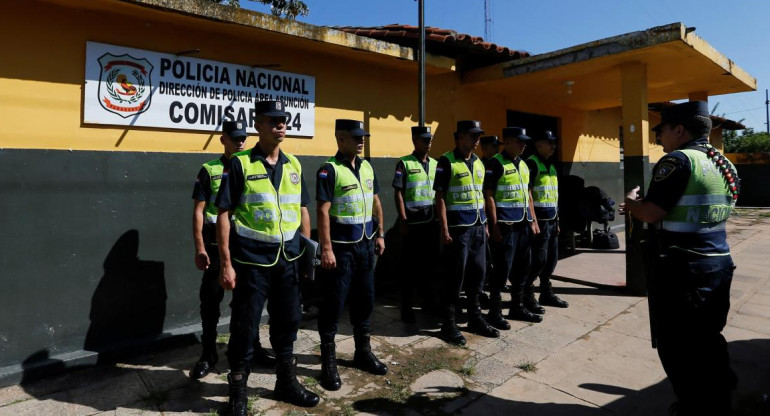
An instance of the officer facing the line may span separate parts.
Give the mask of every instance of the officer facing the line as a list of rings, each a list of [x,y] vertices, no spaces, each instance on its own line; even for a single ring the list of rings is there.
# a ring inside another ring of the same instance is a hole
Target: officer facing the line
[[[234,154],[228,176],[223,182],[216,201],[219,211],[217,223],[217,239],[221,261],[220,283],[227,290],[233,290],[230,335],[227,354],[230,367],[228,378],[230,412],[235,415],[246,415],[248,410],[246,388],[253,343],[265,300],[270,318],[270,341],[277,358],[275,396],[280,400],[300,406],[315,406],[319,401],[319,397],[302,386],[296,379],[296,359],[292,352],[301,316],[299,286],[299,258],[303,251],[300,235],[310,236],[310,220],[307,208],[309,198],[302,174],[302,167],[296,157],[284,152],[279,148],[285,137],[287,114],[281,101],[256,102],[256,128],[259,134],[259,140],[253,149]]]
[[[487,234],[482,187],[484,179],[484,165],[473,152],[478,145],[480,136],[484,133],[480,126],[480,122],[473,120],[457,121],[457,128],[454,134],[456,148],[444,154],[438,161],[434,189],[436,193],[436,211],[439,221],[441,240],[444,245],[442,302],[443,314],[442,335],[447,342],[457,345],[464,345],[466,341],[456,325],[456,309],[464,279],[468,280],[465,287],[468,300],[468,330],[487,337],[499,337],[499,332],[488,324],[482,316],[478,296],[482,288],[486,266],[486,254]]]
[[[214,203],[223,176],[229,166],[232,155],[243,150],[247,136],[243,122],[224,121],[220,141],[224,147],[224,154],[218,158],[204,163],[198,174],[193,193],[194,204],[193,221],[193,238],[195,246],[195,256],[194,261],[197,268],[204,271],[199,292],[202,327],[201,341],[203,350],[201,357],[189,375],[194,379],[201,379],[211,372],[218,361],[216,346],[217,328],[220,315],[220,304],[224,296],[224,291],[219,282],[220,263],[215,233],[215,228],[217,217],[217,209]],[[258,332],[254,344],[254,361],[265,366],[275,366],[275,357],[261,347]]]
[[[490,285],[490,306],[487,321],[496,328],[505,330],[510,329],[510,324],[502,317],[501,304],[501,294],[506,282],[510,279],[512,299],[508,318],[532,322],[540,322],[542,318],[526,309],[523,304],[523,292],[530,265],[530,246],[532,236],[539,233],[532,203],[532,197],[529,187],[530,172],[528,166],[520,157],[527,144],[531,139],[523,128],[509,127],[502,130],[504,150],[487,162],[484,189],[486,208],[490,226],[490,246],[495,266]]]
[[[429,259],[435,259],[438,254],[438,228],[434,213],[434,197],[433,184],[436,173],[437,161],[428,156],[433,138],[430,126],[416,126],[411,128],[414,151],[409,155],[401,157],[396,167],[393,183],[395,204],[398,215],[398,226],[402,239],[402,270],[400,274],[400,284],[402,293],[401,320],[406,323],[415,323],[415,317],[411,302],[415,287],[423,299],[423,311],[432,301],[431,287],[434,262]]]
[[[557,139],[549,130],[539,131],[535,138],[535,152],[527,159],[526,163],[530,171],[530,188],[532,192],[534,209],[539,233],[533,237],[531,249],[532,258],[529,276],[525,286],[524,297],[524,306],[535,314],[542,314],[546,311],[541,305],[552,306],[564,308],[568,307],[568,303],[557,297],[552,288],[550,278],[556,266],[558,258],[558,235],[560,231],[558,219],[558,182],[556,168],[551,158],[555,152]],[[540,303],[535,299],[533,286],[534,280],[540,277]]]
[[[336,366],[335,338],[338,321],[348,298],[350,306],[350,319],[353,327],[355,347],[354,364],[361,370],[378,375],[385,375],[388,368],[373,355],[370,344],[370,319],[374,306],[374,254],[381,255],[385,249],[382,207],[378,196],[379,188],[376,176],[369,162],[358,157],[364,150],[364,138],[369,136],[361,121],[338,119],[335,124],[335,130],[338,152],[319,169],[317,181],[317,208],[319,241],[322,251],[321,269],[319,275],[319,284],[324,295],[324,299],[319,312],[318,327],[321,343],[322,364],[321,385],[328,390],[339,390],[342,384]]]
[[[725,225],[738,197],[740,185],[734,165],[708,143],[711,126],[707,102],[693,101],[672,106],[663,110],[660,124],[653,129],[667,154],[655,165],[648,192],[643,199],[638,196],[638,186],[626,195],[620,211],[654,226],[652,240],[656,241],[655,247],[649,247],[648,286],[652,334],[661,362],[679,400],[670,410],[671,415],[730,415],[732,389],[736,388],[737,378],[731,367],[726,340],[721,332],[725,326],[730,304],[730,290],[734,267],[727,241]]]

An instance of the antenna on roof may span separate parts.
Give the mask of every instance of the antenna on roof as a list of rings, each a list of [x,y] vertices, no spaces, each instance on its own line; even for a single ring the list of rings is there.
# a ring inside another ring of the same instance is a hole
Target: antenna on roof
[[[492,20],[490,14],[491,14],[490,7],[490,0],[484,0],[484,12],[485,16],[484,25],[484,40],[487,42],[492,42],[492,35],[491,31],[492,27]]]

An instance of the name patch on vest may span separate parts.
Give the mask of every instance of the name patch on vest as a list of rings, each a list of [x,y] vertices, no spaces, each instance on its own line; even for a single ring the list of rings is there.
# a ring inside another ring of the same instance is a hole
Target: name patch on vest
[[[221,173],[220,175],[215,175],[211,177],[211,180],[220,180],[222,177]]]
[[[516,171],[516,170],[514,167],[513,169],[507,170],[505,172],[506,175],[509,174],[515,173]]]
[[[356,184],[350,184],[352,185],[347,185],[342,187],[341,189],[342,191],[346,191],[356,189],[358,188],[358,185]]]
[[[266,179],[268,178],[268,174],[264,173],[266,174],[258,174],[248,175],[246,179],[249,180],[255,180]]]
[[[470,175],[468,172],[462,172],[464,173],[459,173],[454,176],[457,178],[461,178],[466,177]]]
[[[421,171],[422,170],[418,168],[416,169],[410,169],[409,172],[411,174],[420,173]]]

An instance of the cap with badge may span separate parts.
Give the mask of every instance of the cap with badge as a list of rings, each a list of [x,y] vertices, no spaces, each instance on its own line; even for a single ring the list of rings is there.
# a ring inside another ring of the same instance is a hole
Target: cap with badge
[[[556,141],[557,137],[549,130],[542,130],[533,134],[534,138],[535,141],[544,140],[552,141]]]
[[[462,120],[457,122],[457,126],[456,131],[458,133],[472,133],[476,134],[477,133],[484,134],[484,130],[481,129],[480,125],[480,121],[474,120]]]
[[[335,130],[341,130],[348,131],[353,136],[371,136],[364,128],[364,124],[362,121],[345,119],[337,119],[335,123]]]
[[[524,141],[528,141],[532,138],[526,135],[526,129],[518,127],[507,127],[503,129],[502,134],[503,139],[510,137],[518,139]]]
[[[245,121],[224,121],[222,124],[222,129],[223,133],[227,134],[230,138],[234,139],[243,137],[243,138],[247,137],[247,133],[245,129]]]
[[[709,117],[710,115],[707,102],[702,101],[689,101],[664,108],[661,112],[661,121],[659,124],[652,128],[652,130],[658,132],[664,124],[674,125],[693,118],[693,117],[698,116]]]
[[[255,103],[256,115],[263,115],[269,117],[288,117],[288,115],[285,111],[285,106],[283,102],[279,101],[259,101]]]
[[[431,126],[412,126],[411,129],[411,133],[413,138],[431,139],[434,137],[431,131]]]
[[[500,140],[499,142],[498,136],[484,136],[480,138],[480,143],[482,146],[485,145],[492,145],[499,146],[500,144]]]

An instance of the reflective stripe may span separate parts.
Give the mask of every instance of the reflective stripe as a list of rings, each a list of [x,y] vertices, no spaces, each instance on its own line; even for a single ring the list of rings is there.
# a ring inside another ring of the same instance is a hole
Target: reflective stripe
[[[431,184],[430,181],[424,181],[407,182],[406,187],[406,189],[411,189],[417,187],[425,186],[426,187],[430,187]]]
[[[372,221],[372,216],[349,216],[347,217],[331,217],[334,221],[341,224],[354,225],[361,225],[366,223]]]
[[[260,233],[244,226],[238,222],[235,222],[236,233],[241,236],[247,238],[258,241],[272,243],[281,243],[282,239],[282,235],[269,235],[262,233]]]
[[[452,186],[448,187],[448,192],[459,192],[475,190],[475,186],[473,184],[469,184],[469,185],[456,186]]]
[[[715,225],[687,222],[683,222],[663,221],[662,225],[664,230],[673,232],[694,233],[703,233],[719,231],[724,231],[726,228],[726,222],[720,222]]]
[[[360,200],[364,199],[364,195],[362,194],[354,194],[356,195],[352,195],[341,197],[334,197],[332,202],[336,204],[343,203],[360,201]]]
[[[301,202],[301,195],[295,194],[290,194],[288,195],[281,195],[279,196],[279,200],[281,204],[300,204]]]
[[[558,207],[558,203],[552,202],[533,202],[533,206],[535,207],[542,208],[554,208]]]
[[[433,205],[433,201],[429,200],[425,200],[423,201],[413,201],[405,202],[405,207],[409,208],[422,207],[426,207],[431,206]]]
[[[520,202],[497,202],[496,200],[495,205],[496,207],[507,208],[524,208],[527,206],[526,203]]]
[[[464,205],[447,205],[446,208],[447,211],[471,211],[478,210],[476,206],[463,204]]]
[[[217,221],[218,216],[207,213],[206,214],[205,218],[207,223],[215,224]]]
[[[547,185],[549,186],[536,186],[532,188],[534,192],[535,191],[543,191],[554,190],[558,190],[558,186],[553,186]]]
[[[510,191],[517,190],[526,189],[527,185],[517,184],[515,185],[498,185],[496,189],[498,191]]]
[[[732,205],[733,201],[732,196],[715,194],[707,194],[705,195],[683,195],[676,204],[679,205],[683,205],[687,206],[698,205],[718,205],[716,204]]]
[[[276,203],[276,199],[274,195],[269,194],[265,193],[257,193],[253,194],[249,194],[243,195],[240,200],[240,204],[249,204],[265,202]]]

